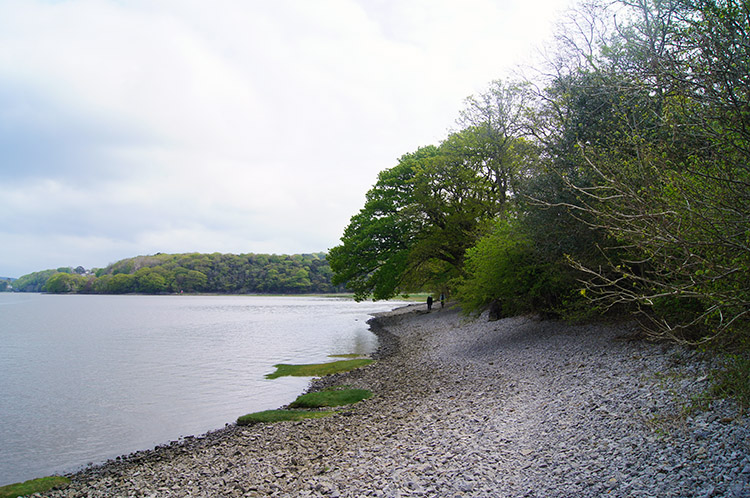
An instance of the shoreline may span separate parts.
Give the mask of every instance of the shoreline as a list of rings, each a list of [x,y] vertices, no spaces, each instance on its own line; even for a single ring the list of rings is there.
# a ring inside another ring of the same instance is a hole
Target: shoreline
[[[235,425],[140,452],[74,473],[70,487],[43,496],[340,496],[600,496],[750,496],[750,430],[747,415],[740,417],[731,402],[716,402],[709,410],[681,417],[679,402],[704,386],[708,366],[698,354],[678,346],[627,340],[633,331],[624,324],[571,325],[521,316],[488,323],[485,316],[473,321],[450,309],[426,313],[423,305],[410,305],[372,318],[372,331],[379,335],[378,362],[364,368],[314,381],[309,390],[344,384],[373,391],[375,396],[328,418],[239,427]]]

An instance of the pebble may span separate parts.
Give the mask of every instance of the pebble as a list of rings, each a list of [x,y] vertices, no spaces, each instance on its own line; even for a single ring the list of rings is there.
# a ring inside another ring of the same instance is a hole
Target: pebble
[[[684,415],[683,402],[700,389],[711,367],[710,361],[684,347],[623,339],[632,332],[632,324],[573,325],[530,317],[518,317],[489,322],[485,315],[473,320],[447,309],[427,313],[423,305],[403,308],[377,317],[371,326],[381,341],[375,365],[313,381],[311,391],[338,384],[372,390],[376,395],[333,417],[246,427],[230,425],[221,430],[130,455],[72,474],[70,487],[43,495],[52,497],[179,496],[359,497],[364,496],[556,497],[635,496],[684,497],[718,496],[750,497],[750,432],[747,415],[742,416],[730,401],[715,401],[705,411]]]

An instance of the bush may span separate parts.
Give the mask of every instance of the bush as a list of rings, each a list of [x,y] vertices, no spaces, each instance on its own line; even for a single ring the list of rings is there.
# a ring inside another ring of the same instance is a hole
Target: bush
[[[502,220],[498,222],[494,230],[478,241],[475,247],[468,250],[466,254],[465,276],[458,281],[456,296],[466,312],[479,312],[495,300],[500,301],[503,314],[507,316],[529,312],[558,313],[563,304],[571,304],[564,301],[574,294],[576,283],[567,265],[547,262],[536,252],[530,239],[523,234],[517,221]]]
[[[732,398],[737,402],[741,413],[745,413],[750,406],[750,356],[745,355],[728,355],[725,359],[722,368],[712,373],[712,378],[711,393],[714,397],[723,398]]]

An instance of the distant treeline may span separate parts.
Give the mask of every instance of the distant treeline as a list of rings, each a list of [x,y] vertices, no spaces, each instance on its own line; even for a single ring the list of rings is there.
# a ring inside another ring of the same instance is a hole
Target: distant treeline
[[[0,292],[6,291],[10,289],[11,287],[11,282],[15,279],[13,279],[6,277],[0,277]]]
[[[256,293],[291,294],[308,293],[329,293],[342,291],[343,287],[331,284],[332,273],[324,253],[295,255],[239,254],[161,254],[135,257],[121,260],[102,269],[89,271],[81,267],[40,271],[23,276],[13,282],[13,290],[24,292],[110,294],[219,293],[233,294]]]

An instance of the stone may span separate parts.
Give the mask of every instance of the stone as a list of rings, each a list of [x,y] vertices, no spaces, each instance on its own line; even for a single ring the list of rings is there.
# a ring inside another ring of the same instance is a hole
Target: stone
[[[373,390],[376,396],[346,409],[346,415],[297,422],[241,427],[230,425],[224,429],[124,457],[74,474],[69,489],[49,492],[48,497],[83,496],[99,497],[164,495],[221,496],[575,496],[747,496],[750,459],[745,441],[750,440],[750,422],[730,403],[713,403],[709,410],[681,418],[678,399],[689,399],[712,366],[700,355],[692,355],[677,346],[666,348],[643,342],[618,340],[630,325],[597,324],[580,326],[528,317],[503,318],[490,323],[485,315],[472,321],[451,310],[419,315],[408,307],[379,317],[373,328],[381,340],[377,363],[365,369],[312,381],[310,390],[342,385]]]

